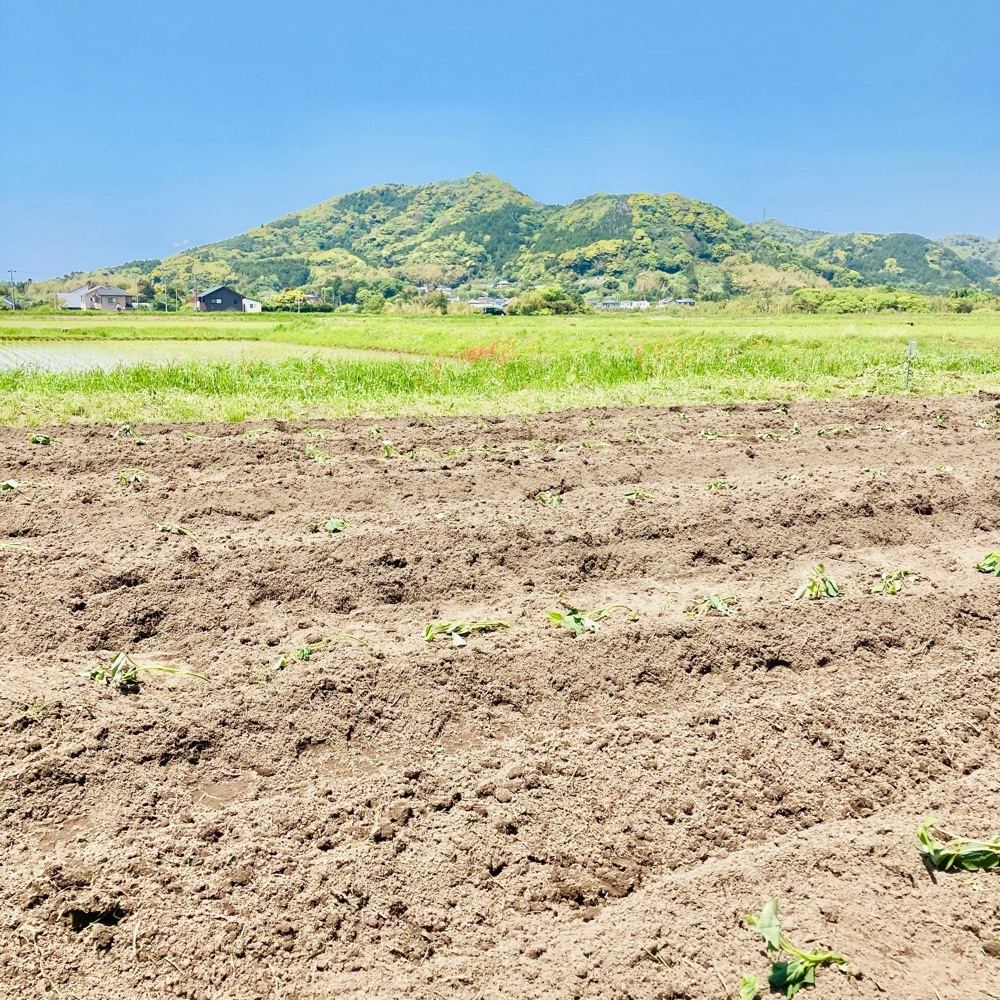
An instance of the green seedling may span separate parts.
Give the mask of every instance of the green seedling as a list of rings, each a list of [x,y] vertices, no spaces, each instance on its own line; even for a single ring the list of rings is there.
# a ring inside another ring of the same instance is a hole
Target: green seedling
[[[881,469],[866,468],[862,470],[862,472],[870,475],[873,480],[879,478],[885,477],[885,471]]]
[[[942,428],[947,427],[948,415],[945,413],[939,412],[933,414],[936,426]]]
[[[695,617],[710,614],[715,614],[723,616],[731,616],[735,610],[733,606],[740,600],[734,596],[722,598],[714,594],[709,594],[697,601],[685,612],[688,616]]]
[[[566,611],[551,610],[545,612],[552,623],[568,628],[577,637],[588,631],[593,632],[598,631],[600,621],[608,615],[612,610],[621,609],[628,612],[627,619],[634,621],[638,616],[634,609],[621,602],[587,611],[569,607]]]
[[[147,440],[138,436],[130,424],[124,424],[115,431],[112,435],[113,438],[129,438],[133,440],[136,445],[146,445]]]
[[[768,982],[773,989],[784,992],[785,997],[792,998],[805,986],[814,986],[816,969],[825,966],[833,966],[843,973],[849,975],[848,964],[844,958],[832,952],[821,950],[803,950],[791,943],[782,930],[778,917],[778,901],[772,898],[764,906],[760,915],[745,915],[744,920],[764,938],[768,954],[783,953],[791,957],[790,961],[773,962]]]
[[[252,429],[245,431],[243,436],[245,440],[252,441],[269,434],[273,431],[267,428],[258,428],[256,429]]]
[[[51,437],[48,435],[41,433],[37,433],[29,436],[29,442],[36,445],[48,446],[53,443],[60,443],[60,439]]]
[[[6,550],[18,553],[36,553],[36,549],[20,542],[13,541],[11,542],[0,542],[0,550]]]
[[[272,668],[275,672],[282,670],[288,665],[290,660],[309,661],[314,653],[324,645],[336,643],[345,640],[350,640],[364,646],[370,646],[365,640],[346,634],[336,634],[322,639],[317,642],[305,645],[297,650],[292,654],[282,654]]]
[[[381,429],[377,426],[373,426],[368,428],[365,432],[369,437],[376,438],[381,437]]]
[[[118,477],[120,484],[125,485],[136,485],[141,484],[146,474],[141,469],[135,468],[127,468],[120,471]]]
[[[724,479],[719,479],[710,482],[706,485],[706,489],[710,491],[717,490],[733,490],[737,488],[736,485]]]
[[[831,426],[819,429],[818,434],[822,436],[857,436],[857,431],[852,425],[845,425],[841,426]]]
[[[305,448],[305,454],[314,461],[320,464],[330,463],[333,459],[331,455],[318,449],[309,442]]]
[[[302,436],[311,438],[324,439],[327,437],[327,431],[320,429],[305,428],[300,432]]]
[[[190,432],[182,434],[182,441],[187,442],[209,440],[209,436]]]
[[[919,843],[918,850],[927,857],[936,868],[946,871],[956,868],[968,871],[992,869],[1000,865],[1000,834],[986,841],[981,841],[953,835],[939,828],[935,817],[930,817],[919,826],[916,832]],[[939,840],[935,835],[935,831],[947,840]]]
[[[757,976],[753,974],[746,974],[741,978],[740,989],[740,1000],[755,1000],[759,996],[760,986],[760,982]]]
[[[562,505],[564,502],[564,498],[561,494],[546,490],[540,492],[535,495],[535,499],[541,503],[553,507]]]
[[[453,646],[463,646],[467,644],[466,636],[470,635],[475,632],[486,632],[508,628],[509,624],[502,621],[436,621],[429,624],[424,628],[423,637],[427,642],[433,642],[437,636],[446,636],[451,638]]]
[[[106,686],[114,685],[124,691],[137,688],[140,672],[152,671],[189,676],[208,681],[206,676],[188,670],[160,665],[138,665],[127,653],[123,651],[116,654],[107,666],[99,665],[90,670],[86,676],[95,681]]]
[[[986,555],[975,567],[979,572],[992,574],[1000,577],[1000,550],[996,550]]]
[[[175,534],[181,536],[186,536],[197,542],[199,541],[198,537],[190,529],[183,525],[175,523],[157,523],[155,526],[156,530],[163,533]]]
[[[795,592],[794,600],[805,598],[812,600],[828,597],[837,597],[842,596],[843,592],[826,572],[824,564],[818,564],[813,571],[808,581]]]
[[[704,429],[699,432],[700,436],[710,441],[721,439],[727,437],[728,435],[717,434],[707,429]]]
[[[938,475],[946,476],[950,474],[954,471],[952,466],[947,465],[934,466],[934,470]]]
[[[12,479],[0,482],[0,492],[13,492],[20,488],[25,483]]]
[[[382,443],[383,458],[389,459],[399,457],[399,453],[395,450],[394,442],[385,439]]]
[[[654,495],[648,492],[640,490],[630,490],[624,494],[624,498],[628,503],[633,505],[640,499],[655,499]]]
[[[586,422],[588,427],[592,427],[596,426],[596,422],[593,417],[588,417]]]
[[[331,518],[323,522],[319,522],[311,523],[308,529],[310,533],[317,533],[321,531],[332,533],[340,533],[345,531],[352,526],[351,522],[340,518]]]
[[[984,419],[979,419],[974,422],[973,426],[978,429],[988,429],[989,425],[988,421]]]
[[[871,587],[870,594],[898,594],[908,585],[919,580],[919,576],[915,571],[908,569],[899,569],[887,573],[883,572],[878,582]]]
[[[771,410],[772,413],[784,415],[788,415],[789,409],[787,404],[780,404]]]
[[[582,441],[580,445],[580,449],[588,449],[605,448],[609,447],[608,442],[598,441]]]

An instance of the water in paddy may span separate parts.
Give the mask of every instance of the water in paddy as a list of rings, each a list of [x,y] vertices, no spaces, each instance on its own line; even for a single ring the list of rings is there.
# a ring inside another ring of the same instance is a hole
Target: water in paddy
[[[245,341],[0,341],[0,369],[28,368],[46,371],[79,371],[95,369],[111,370],[117,367],[145,364],[174,364],[190,362],[217,362],[276,361],[300,357],[317,357],[330,360],[349,359],[390,360],[401,356],[390,352]]]

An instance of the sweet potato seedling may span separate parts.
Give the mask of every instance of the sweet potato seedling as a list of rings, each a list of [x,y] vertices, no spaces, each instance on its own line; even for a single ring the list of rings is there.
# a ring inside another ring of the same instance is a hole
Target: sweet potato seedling
[[[918,849],[938,869],[948,871],[955,868],[971,871],[992,869],[1000,865],[1000,835],[983,841],[953,835],[939,828],[937,818],[929,817],[917,828]],[[935,831],[948,840],[942,841],[935,835]]]
[[[767,954],[782,953],[790,956],[791,960],[773,962],[768,982],[774,990],[783,991],[786,997],[793,998],[805,985],[814,986],[816,969],[825,966],[832,966],[849,976],[849,969],[846,960],[839,955],[825,950],[803,950],[792,944],[782,930],[778,917],[778,903],[775,898],[766,902],[760,915],[745,915],[743,919],[765,939]]]
[[[383,458],[389,459],[399,457],[399,453],[395,448],[394,442],[385,439],[382,443]]]
[[[908,585],[919,580],[919,576],[915,571],[908,569],[901,569],[888,572],[883,572],[878,582],[871,587],[870,594],[898,594]]]
[[[314,461],[320,464],[325,464],[333,461],[333,457],[329,454],[318,449],[310,443],[307,443],[305,447],[305,454]]]
[[[51,437],[48,435],[41,433],[31,434],[29,438],[29,442],[36,445],[48,446],[53,443],[59,443],[60,439]]]
[[[975,567],[979,572],[992,574],[1000,577],[1000,550],[996,550],[986,555]]]
[[[12,551],[16,553],[34,553],[38,550],[20,542],[13,541],[9,542],[0,542],[0,550]]]
[[[20,488],[25,483],[12,479],[0,482],[0,492],[13,492]]]
[[[138,485],[142,483],[146,475],[141,469],[135,468],[128,468],[120,470],[118,478],[121,485]]]
[[[722,598],[714,594],[708,594],[697,601],[689,608],[684,613],[691,617],[696,617],[713,614],[723,616],[731,616],[735,610],[733,606],[740,600],[734,596]]]
[[[182,524],[172,523],[157,523],[155,526],[156,530],[163,533],[175,534],[181,536],[186,536],[197,542],[199,541],[198,537],[188,528]]]
[[[112,433],[112,438],[119,439],[129,438],[137,445],[144,445],[148,443],[147,440],[138,436],[130,424],[124,424]]]
[[[844,425],[842,426],[830,426],[819,429],[818,434],[822,436],[857,436],[858,432],[852,425]]]
[[[434,621],[425,627],[423,633],[424,641],[433,642],[437,636],[446,636],[451,638],[453,646],[463,646],[467,644],[466,636],[470,635],[476,632],[486,632],[508,628],[509,624],[502,621]]]
[[[633,505],[640,499],[655,499],[654,495],[648,492],[640,490],[630,490],[624,494],[624,498],[629,504]]]
[[[593,632],[598,631],[600,621],[612,611],[619,608],[628,612],[627,618],[634,621],[637,617],[635,610],[626,604],[620,602],[586,611],[571,607],[564,611],[556,610],[547,610],[546,614],[552,623],[568,628],[577,637],[588,631]]]
[[[564,496],[553,491],[545,490],[535,494],[535,499],[544,505],[553,506],[559,506],[564,504]]]
[[[821,598],[842,596],[843,590],[839,588],[831,577],[826,572],[824,564],[818,564],[814,569],[808,581],[795,592],[794,599],[798,600],[804,598],[812,600]]]
[[[127,653],[123,651],[116,654],[107,666],[99,665],[92,668],[86,676],[105,686],[115,685],[122,691],[137,690],[138,680],[140,672],[152,671],[189,676],[208,681],[206,676],[188,670],[161,665],[138,665]]]
[[[275,671],[281,671],[287,666],[290,660],[295,660],[305,662],[309,661],[314,653],[324,645],[331,644],[346,640],[352,641],[364,646],[370,646],[366,641],[355,636],[346,634],[335,634],[321,639],[316,642],[303,645],[292,654],[282,654],[272,668]]]
[[[740,989],[740,1000],[755,1000],[759,996],[760,986],[760,982],[757,976],[753,974],[746,974],[741,978]]]
[[[308,530],[311,533],[317,533],[321,531],[332,533],[341,533],[353,526],[351,522],[341,518],[335,518],[331,517],[325,521],[310,523]]]
[[[710,491],[723,490],[733,490],[737,488],[736,485],[723,478],[709,482],[706,486],[706,489]]]

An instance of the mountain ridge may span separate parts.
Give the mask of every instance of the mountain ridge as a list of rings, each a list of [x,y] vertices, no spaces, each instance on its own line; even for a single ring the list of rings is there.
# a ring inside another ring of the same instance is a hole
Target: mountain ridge
[[[892,285],[907,290],[938,294],[961,288],[1000,289],[1000,240],[961,234],[935,241],[916,234],[839,234],[803,229],[772,219],[748,225],[718,206],[677,194],[593,194],[567,205],[546,205],[491,174],[474,174],[462,179],[420,185],[380,184],[334,197],[220,241],[187,250],[160,261],[133,262],[148,286],[188,287],[230,282],[261,297],[285,289],[321,289],[346,283],[374,285],[390,295],[406,286],[449,286],[505,280],[521,286],[558,282],[591,294],[695,294],[715,296],[816,285],[849,286]],[[130,274],[127,265],[98,272],[102,280]]]

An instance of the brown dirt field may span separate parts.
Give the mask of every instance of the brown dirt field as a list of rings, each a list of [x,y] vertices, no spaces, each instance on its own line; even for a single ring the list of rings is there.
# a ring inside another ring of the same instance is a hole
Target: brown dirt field
[[[932,812],[953,830],[984,836],[999,824],[997,579],[973,568],[1000,540],[1000,452],[994,399],[793,403],[787,416],[767,405],[679,410],[585,411],[541,416],[384,423],[374,437],[360,420],[325,423],[325,439],[284,423],[253,439],[241,425],[143,427],[144,446],[101,427],[59,427],[50,447],[29,444],[24,430],[0,429],[0,476],[26,483],[0,500],[0,539],[36,550],[0,549],[2,878],[0,882],[0,992],[4,997],[117,998],[735,998],[741,972],[766,976],[768,960],[740,917],[777,895],[792,939],[847,955],[857,978],[820,970],[815,997],[962,1000],[1000,994],[1000,874],[930,873],[915,849],[914,827]],[[123,694],[80,675],[118,651],[204,673],[208,679],[146,673],[138,693]],[[578,639],[545,619],[561,598],[582,608],[623,600],[637,609]],[[507,619],[510,630],[473,636],[464,648],[421,639],[430,619]],[[790,595],[820,561],[848,591],[841,599],[793,602]],[[741,598],[734,617],[687,617],[683,610],[708,591]],[[922,578],[897,597],[867,593],[879,572],[907,566]],[[330,643],[276,671],[278,657],[336,633],[357,637]],[[344,534],[308,533],[308,524],[335,514],[354,523]],[[156,522],[182,522],[198,539],[155,531]],[[120,468],[144,469],[142,485],[120,485]],[[562,507],[537,502],[540,490],[564,493]],[[333,457],[322,464],[306,455],[307,444]],[[627,504],[630,487],[654,494]],[[736,490],[705,489],[724,476]],[[856,434],[819,434],[849,424]]]

